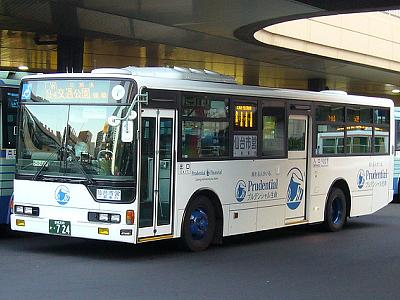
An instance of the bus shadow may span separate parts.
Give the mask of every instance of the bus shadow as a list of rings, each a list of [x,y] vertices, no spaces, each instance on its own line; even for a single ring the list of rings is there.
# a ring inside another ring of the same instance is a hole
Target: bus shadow
[[[13,231],[12,231],[9,225],[0,224],[0,240],[9,240],[21,238],[25,237],[28,234],[19,232]]]
[[[40,236],[34,235],[31,239],[40,239],[44,242],[32,244],[25,249],[36,254],[43,253],[52,255],[86,257],[91,259],[112,260],[121,260],[141,258],[163,257],[175,254],[179,252],[185,252],[179,247],[179,243],[175,240],[171,240],[143,243],[145,244],[130,244],[117,242],[107,241],[88,240],[77,238],[73,238],[53,236]]]
[[[316,224],[312,225],[304,225],[268,230],[259,232],[236,235],[224,238],[223,247],[234,247],[238,245],[250,245],[260,243],[264,243],[288,240],[295,238],[304,238],[317,236],[321,238],[330,234],[336,234],[333,232],[329,232],[320,224]],[[370,228],[384,227],[386,225],[377,223],[357,220],[350,220],[342,230],[344,234],[348,231],[364,230]]]
[[[13,246],[19,251],[26,251],[37,254],[47,254],[57,256],[72,256],[103,260],[113,260],[117,261],[122,260],[148,259],[165,258],[179,256],[197,256],[205,252],[195,253],[189,252],[183,249],[179,240],[180,239],[151,242],[140,244],[129,244],[116,242],[89,240],[75,238],[11,232],[9,237],[4,239],[13,239]],[[315,225],[302,225],[293,227],[268,230],[260,232],[237,235],[224,238],[221,246],[212,245],[205,253],[213,252],[225,254],[226,250],[231,250],[239,247],[253,246],[259,244],[273,243],[279,241],[283,241],[291,239],[302,239],[310,237],[315,237],[322,238],[325,236],[329,236],[329,232],[324,231],[321,226]],[[385,225],[363,221],[350,221],[343,230],[344,232],[349,231],[362,230],[384,226]]]
[[[299,226],[295,227],[276,229],[261,232],[238,235],[224,238],[222,245],[211,245],[209,249],[205,252],[194,253],[183,249],[179,239],[151,242],[140,244],[129,244],[116,242],[89,240],[65,237],[32,235],[30,238],[34,240],[40,239],[42,241],[31,243],[25,250],[35,253],[43,253],[51,255],[70,256],[86,257],[91,259],[112,260],[124,260],[165,258],[178,256],[197,257],[212,252],[224,254],[228,250],[235,248],[237,246],[248,246],[260,243],[266,243],[297,237],[301,238],[310,235],[320,234],[321,232],[308,226]]]

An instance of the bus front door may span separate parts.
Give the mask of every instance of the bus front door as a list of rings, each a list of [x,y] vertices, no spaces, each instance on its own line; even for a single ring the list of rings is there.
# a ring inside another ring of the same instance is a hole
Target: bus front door
[[[289,115],[288,132],[288,163],[289,163],[287,175],[288,184],[287,197],[287,201],[285,217],[285,223],[288,224],[303,222],[305,219],[306,180],[307,157],[308,131],[308,116],[304,115]]]
[[[174,126],[175,110],[144,109],[141,114],[140,141],[140,173],[138,227],[138,242],[148,241],[160,238],[169,237],[172,233],[172,208],[174,165],[175,145]]]

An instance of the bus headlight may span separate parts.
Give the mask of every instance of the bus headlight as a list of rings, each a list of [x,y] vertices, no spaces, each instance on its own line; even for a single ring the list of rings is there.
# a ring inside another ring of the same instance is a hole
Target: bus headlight
[[[19,205],[15,205],[14,208],[14,212],[17,214],[23,214],[24,212],[24,207]]]
[[[99,213],[98,218],[100,222],[108,222],[109,220],[109,215],[105,213]]]
[[[14,214],[24,215],[33,216],[39,216],[39,207],[26,206],[18,205],[14,205]]]
[[[25,208],[24,206],[24,210],[23,213],[28,215],[32,215],[33,211],[33,208],[31,207],[26,206]]]
[[[119,214],[111,214],[111,215],[110,219],[111,223],[120,223],[121,217]]]
[[[121,221],[121,215],[119,214],[104,213],[96,212],[88,212],[88,221],[91,222],[113,223],[120,223]]]

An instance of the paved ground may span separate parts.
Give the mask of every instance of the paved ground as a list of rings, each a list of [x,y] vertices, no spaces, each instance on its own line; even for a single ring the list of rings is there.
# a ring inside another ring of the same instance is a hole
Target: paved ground
[[[26,234],[0,235],[0,299],[215,299],[400,299],[400,204],[392,204],[374,215],[351,220],[345,230],[337,233],[324,233],[306,226],[235,237],[226,239],[223,246],[213,247],[207,251],[199,253],[189,253],[180,250],[175,242],[168,241],[136,246],[114,243]]]

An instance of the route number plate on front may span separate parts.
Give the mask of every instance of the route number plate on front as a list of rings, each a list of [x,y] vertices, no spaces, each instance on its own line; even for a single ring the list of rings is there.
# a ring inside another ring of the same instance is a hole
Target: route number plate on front
[[[49,220],[49,232],[50,234],[63,235],[71,235],[71,225],[70,221],[54,220]]]

